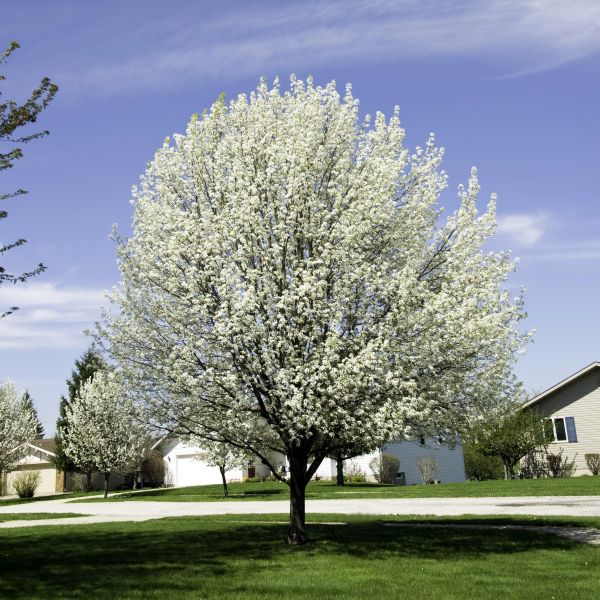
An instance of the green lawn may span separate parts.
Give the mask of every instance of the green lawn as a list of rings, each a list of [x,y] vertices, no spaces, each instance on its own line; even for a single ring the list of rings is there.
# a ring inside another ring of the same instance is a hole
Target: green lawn
[[[89,515],[78,513],[8,513],[0,513],[0,522],[12,521],[33,520],[68,518],[88,516]]]
[[[17,498],[5,499],[0,496],[0,507],[5,506],[27,504],[42,501],[62,499],[67,499],[84,497],[92,495],[102,495],[103,491],[92,491],[90,492],[72,492],[61,494],[57,494],[37,496],[30,498]]]
[[[394,599],[414,597],[425,600],[550,599],[588,600],[596,597],[600,588],[600,548],[574,542],[550,534],[507,530],[426,529],[417,527],[393,528],[376,519],[326,515],[319,518],[325,522],[308,527],[314,543],[304,548],[289,548],[285,543],[285,515],[234,516],[168,519],[148,522],[25,528],[2,531],[1,596],[15,600],[34,599],[198,599],[202,598],[251,599]]]
[[[600,495],[600,476],[584,476],[572,478],[454,483],[435,485],[396,486],[375,484],[348,484],[340,488],[330,481],[310,482],[307,491],[307,499],[356,498],[413,498],[436,497],[470,497],[568,495]],[[223,501],[222,485],[210,485],[181,488],[171,488],[120,494],[106,499],[88,499],[80,502],[133,500],[140,501]],[[287,485],[277,482],[266,482],[262,483],[233,483],[229,485],[230,500],[284,500],[289,497]]]

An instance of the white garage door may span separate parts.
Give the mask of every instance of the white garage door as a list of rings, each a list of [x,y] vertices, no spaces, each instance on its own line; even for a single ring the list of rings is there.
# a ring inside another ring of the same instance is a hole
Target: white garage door
[[[49,466],[45,468],[26,469],[10,472],[7,478],[7,493],[11,495],[16,494],[13,485],[14,480],[23,473],[30,472],[40,472],[40,481],[35,493],[36,496],[38,496],[56,492],[56,468]]]
[[[177,456],[176,461],[177,468],[176,471],[176,480],[175,485],[180,486],[207,485],[210,484],[217,484],[222,482],[221,476],[218,468],[209,466],[191,456]]]

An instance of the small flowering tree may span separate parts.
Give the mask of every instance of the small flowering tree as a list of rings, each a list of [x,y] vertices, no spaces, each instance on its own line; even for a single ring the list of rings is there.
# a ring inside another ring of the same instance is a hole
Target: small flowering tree
[[[226,477],[227,471],[242,466],[250,457],[248,452],[224,442],[205,440],[200,439],[195,441],[201,446],[201,452],[197,458],[210,466],[218,467],[222,480],[224,497],[228,497],[228,489]]]
[[[22,394],[10,380],[0,381],[0,480],[7,471],[12,470],[25,455],[27,451],[26,444],[34,439],[36,435],[36,421],[32,412],[24,403]]]
[[[291,488],[289,543],[305,543],[305,488],[325,457],[342,455],[356,444],[375,447],[398,435],[461,429],[495,380],[508,369],[524,340],[517,323],[523,315],[521,298],[512,299],[502,284],[515,266],[509,255],[482,250],[495,228],[495,198],[481,216],[476,207],[479,185],[474,169],[467,189],[459,187],[459,210],[442,222],[437,199],[447,183],[440,165],[443,154],[432,137],[412,154],[406,147],[397,109],[389,120],[379,113],[374,120],[358,120],[358,103],[348,86],[342,99],[333,82],[321,88],[292,78],[289,92],[262,82],[253,94],[215,103],[209,112],[192,119],[185,134],[165,142],[132,195],[135,212],[132,238],[117,241],[122,283],[112,297],[119,310],[107,316],[98,333],[157,427],[228,443],[251,451]],[[287,455],[289,480],[270,461],[270,449]]]
[[[139,461],[145,439],[141,427],[135,419],[132,405],[126,397],[121,379],[116,373],[108,371],[99,371],[81,387],[77,401],[66,408],[66,423],[69,429],[69,435],[64,442],[64,450],[67,457],[82,471],[98,471],[104,473],[104,497],[107,498],[109,477],[112,471],[125,468]]]

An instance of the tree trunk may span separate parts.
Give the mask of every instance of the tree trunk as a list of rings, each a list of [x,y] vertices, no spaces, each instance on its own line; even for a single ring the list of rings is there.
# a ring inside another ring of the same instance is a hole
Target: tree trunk
[[[344,486],[344,469],[343,460],[341,456],[337,456],[336,459],[336,486]]]
[[[87,471],[86,474],[86,491],[91,491],[92,487],[92,473],[91,471]]]
[[[228,496],[228,490],[226,478],[225,474],[225,470],[224,466],[219,466],[219,472],[220,470],[222,480],[224,497],[227,498]]]
[[[306,534],[305,519],[305,499],[306,487],[308,482],[306,473],[307,469],[308,458],[300,456],[289,456],[290,468],[290,519],[288,537],[288,543],[292,545],[303,545],[308,543],[308,538]]]
[[[104,477],[104,498],[107,498],[108,492],[108,486],[109,482],[110,472],[105,472]]]

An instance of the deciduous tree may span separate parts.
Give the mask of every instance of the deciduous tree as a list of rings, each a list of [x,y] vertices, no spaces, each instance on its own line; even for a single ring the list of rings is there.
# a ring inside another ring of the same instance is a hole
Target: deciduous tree
[[[24,407],[22,394],[10,380],[0,381],[0,480],[7,471],[12,470],[25,455],[27,451],[26,444],[34,438],[36,433],[36,424],[31,411]]]
[[[33,91],[30,96],[24,103],[20,104],[12,100],[0,101],[0,140],[3,144],[3,150],[0,154],[0,172],[12,168],[15,162],[23,156],[22,145],[44,136],[48,135],[49,131],[40,131],[33,133],[20,134],[20,129],[36,122],[39,115],[50,103],[59,89],[46,76]],[[29,272],[15,275],[7,272],[4,267],[0,264],[0,284],[22,282],[46,269],[41,263]],[[0,242],[0,257],[8,251],[25,243],[25,239],[20,238],[14,241]],[[0,64],[4,63],[19,46],[16,41],[12,41],[4,52],[0,56]],[[24,189],[19,189],[8,193],[0,193],[0,201],[28,193]],[[0,311],[0,318],[4,317],[18,309],[14,306]],[[8,216],[6,211],[0,209],[0,221]],[[0,74],[0,83],[6,79],[5,75]],[[4,151],[4,143],[9,144]]]
[[[156,426],[227,442],[253,452],[283,480],[265,449],[284,453],[288,459],[291,496],[289,542],[305,543],[305,487],[325,457],[335,456],[358,441],[374,448],[397,435],[460,429],[496,379],[509,367],[524,338],[517,324],[523,313],[521,297],[514,300],[502,284],[515,266],[509,254],[483,250],[495,227],[495,199],[481,215],[477,213],[478,179],[474,169],[467,188],[459,187],[459,209],[442,221],[437,198],[446,186],[446,175],[440,168],[443,152],[431,139],[411,153],[406,146],[397,108],[388,121],[382,113],[362,121],[349,85],[342,99],[333,82],[323,87],[292,78],[289,92],[262,82],[256,91],[225,104],[222,99],[159,150],[132,196],[135,212],[132,237],[117,244],[122,283],[112,296],[117,308],[99,328],[99,336],[121,368],[131,390],[137,390]]]
[[[210,466],[218,467],[222,479],[223,491],[224,497],[228,497],[228,488],[227,484],[226,473],[231,470],[238,467],[242,467],[244,463],[248,461],[249,457],[249,453],[228,443],[203,439],[200,439],[196,441],[201,448],[201,452],[197,457]]]
[[[125,468],[140,461],[143,446],[146,441],[139,423],[135,418],[133,408],[126,396],[120,376],[112,372],[98,371],[93,377],[82,384],[77,401],[66,408],[66,421],[70,435],[64,441],[64,450],[67,458],[83,471],[94,470],[104,474],[104,497],[107,497],[110,473],[115,470]]]

